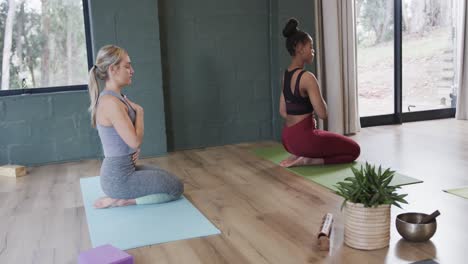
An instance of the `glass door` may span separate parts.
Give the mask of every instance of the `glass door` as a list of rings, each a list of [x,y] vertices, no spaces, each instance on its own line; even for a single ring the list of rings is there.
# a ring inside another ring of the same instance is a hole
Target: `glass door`
[[[358,89],[359,110],[363,127],[376,125],[395,124],[404,122],[453,117],[455,113],[456,98],[457,90],[456,84],[457,76],[457,29],[459,0],[355,0],[357,45]]]
[[[394,114],[394,66],[394,0],[357,0],[355,5],[357,15],[356,19],[358,80],[359,111],[361,117],[390,114]]]
[[[402,19],[403,25],[402,29],[403,71],[403,112],[414,112],[455,107],[456,103],[455,93],[456,73],[456,5],[456,1],[452,0],[403,0]]]

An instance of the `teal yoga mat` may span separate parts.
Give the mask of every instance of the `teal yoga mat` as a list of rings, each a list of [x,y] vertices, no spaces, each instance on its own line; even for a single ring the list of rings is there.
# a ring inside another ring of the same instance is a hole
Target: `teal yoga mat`
[[[220,231],[184,197],[178,200],[172,202],[161,204],[129,206],[104,209],[95,209],[93,206],[94,201],[100,197],[105,196],[100,187],[99,177],[81,178],[80,181],[81,187],[86,214],[92,246],[95,247],[106,244],[110,244],[122,250],[177,240],[220,234]]]
[[[354,177],[351,168],[352,166],[358,168],[363,164],[359,162],[353,162],[353,163],[333,165],[319,165],[299,167],[287,168],[289,170],[309,180],[335,191],[337,190],[334,185],[348,177]],[[289,155],[281,145],[270,147],[254,149],[253,151],[256,155],[277,164],[282,160],[288,157]],[[391,183],[394,185],[406,185],[418,183],[422,183],[422,181],[414,178],[397,173],[395,175]]]
[[[468,199],[468,186],[459,188],[444,190],[445,192],[453,194],[463,198]]]

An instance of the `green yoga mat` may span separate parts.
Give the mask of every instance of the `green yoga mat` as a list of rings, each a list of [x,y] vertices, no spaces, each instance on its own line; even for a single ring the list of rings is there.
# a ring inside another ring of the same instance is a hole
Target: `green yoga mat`
[[[335,191],[337,190],[335,186],[338,182],[342,181],[346,178],[355,176],[352,172],[351,167],[359,168],[363,163],[358,162],[353,162],[353,163],[333,165],[319,165],[288,168],[287,169],[309,180]],[[277,165],[282,160],[288,157],[289,155],[281,145],[272,147],[260,148],[253,150],[256,155],[273,162]],[[422,183],[422,181],[414,178],[397,173],[396,172],[391,184],[394,185],[407,185],[411,184]]]
[[[468,187],[461,187],[463,188],[459,188],[444,190],[445,192],[453,194],[464,198],[468,199]]]

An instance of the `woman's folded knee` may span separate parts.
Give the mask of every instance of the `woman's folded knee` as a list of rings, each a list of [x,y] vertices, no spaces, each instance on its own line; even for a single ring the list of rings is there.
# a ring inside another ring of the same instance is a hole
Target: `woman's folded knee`
[[[354,154],[356,160],[359,156],[360,156],[361,150],[360,146],[356,143],[354,149]]]

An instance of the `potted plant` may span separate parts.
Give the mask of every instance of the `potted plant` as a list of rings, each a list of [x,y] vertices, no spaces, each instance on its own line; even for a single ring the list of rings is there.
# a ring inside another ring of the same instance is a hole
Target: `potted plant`
[[[358,249],[370,250],[382,248],[388,246],[390,237],[390,207],[392,204],[401,208],[400,203],[408,203],[404,198],[408,194],[400,194],[396,193],[397,189],[401,188],[401,185],[390,185],[395,172],[388,169],[382,171],[381,165],[377,169],[366,162],[364,166],[361,165],[360,169],[352,168],[353,173],[355,177],[348,177],[342,182],[337,183],[337,194],[343,197],[344,201],[341,208],[345,207],[345,218],[344,241],[348,246]]]

